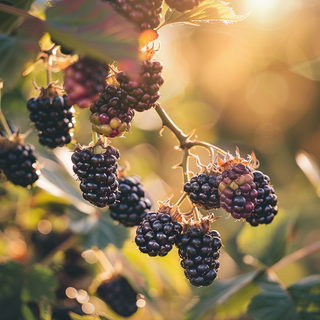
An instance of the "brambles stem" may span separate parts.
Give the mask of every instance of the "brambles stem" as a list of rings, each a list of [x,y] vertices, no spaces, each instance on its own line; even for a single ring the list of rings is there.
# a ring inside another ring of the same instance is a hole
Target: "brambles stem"
[[[193,211],[194,219],[195,221],[199,221],[201,220],[198,208],[197,207],[193,205]]]
[[[175,205],[179,207],[184,200],[186,198],[187,194],[185,191]]]
[[[0,81],[0,120],[2,124],[7,136],[10,137],[12,133],[4,116],[2,111],[1,102],[1,90],[3,87],[3,83],[4,82]]]
[[[111,278],[115,273],[115,269],[114,267],[109,260],[103,251],[96,248],[97,247],[92,247],[92,249],[96,255],[97,258],[100,264],[106,273],[110,274]]]

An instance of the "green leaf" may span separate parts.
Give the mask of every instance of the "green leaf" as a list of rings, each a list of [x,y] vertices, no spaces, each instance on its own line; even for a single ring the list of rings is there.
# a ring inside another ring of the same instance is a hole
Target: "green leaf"
[[[51,320],[51,313],[52,315],[51,309],[51,305],[46,301],[47,302],[43,302],[39,305],[40,311],[40,318],[43,320]]]
[[[21,320],[21,294],[24,276],[24,271],[22,265],[14,262],[10,262],[6,264],[0,264],[0,310],[1,320]]]
[[[277,262],[285,255],[287,242],[287,233],[292,221],[292,217],[288,218],[281,210],[270,225],[262,225],[257,227],[253,227],[248,224],[246,224],[237,238],[238,249],[243,253],[251,256],[257,259],[265,265],[270,266]]]
[[[99,314],[99,317],[95,316],[87,315],[79,315],[72,312],[69,312],[69,315],[72,320],[109,320],[111,319],[104,316],[100,316]]]
[[[199,6],[191,10],[182,13],[175,10],[168,9],[165,15],[165,21],[160,27],[170,24],[175,23],[183,23],[198,26],[202,23],[208,23],[217,21],[221,21],[226,23],[230,23],[240,21],[246,18],[249,15],[236,15],[232,9],[233,8],[228,7],[228,3],[218,0],[203,0]]]
[[[32,265],[26,277],[24,289],[25,291],[23,297],[25,301],[33,301],[38,303],[47,302],[51,302],[53,303],[55,299],[55,295],[54,290],[58,286],[58,282],[55,276],[51,270],[47,267],[39,264],[34,264],[36,265]]]
[[[320,81],[320,57],[316,57],[318,58],[311,59],[295,65],[290,68],[291,71],[298,74],[311,80],[318,81]]]
[[[315,275],[303,279],[294,284],[287,288],[295,304],[296,308],[299,312],[303,320],[311,320],[320,319],[320,275]]]
[[[53,1],[54,6],[46,10],[47,19],[46,22],[47,30],[53,38],[58,39],[61,44],[69,48],[77,50],[85,54],[104,61],[108,58],[110,61],[117,60],[138,60],[138,44],[139,32],[137,27],[121,15],[115,12],[112,6],[101,0],[73,0],[75,1],[64,0],[60,1]]]
[[[289,294],[285,289],[281,287],[279,283],[269,275],[266,273],[260,277],[256,279],[256,283],[262,290],[259,294],[254,297],[248,307],[248,314],[259,320],[303,320],[295,306],[294,301],[290,298]]]
[[[225,303],[232,297],[237,293],[242,291],[242,294],[248,294],[248,297],[252,295],[248,292],[252,292],[252,286],[247,287],[254,279],[257,276],[258,272],[252,272],[230,279],[226,280],[216,281],[208,287],[203,288],[199,290],[199,301],[189,310],[188,310],[184,316],[184,320],[199,320],[204,318],[210,313],[214,312],[216,307]]]
[[[29,307],[26,303],[22,303],[22,308],[21,306],[23,318],[25,320],[37,320],[33,313],[32,312]]]
[[[27,69],[36,60],[39,50],[38,42],[42,35],[44,30],[42,21],[38,19],[28,19],[18,28],[16,37],[12,37],[0,33],[0,79],[3,80],[6,87],[12,87],[17,83],[22,76],[23,71]]]

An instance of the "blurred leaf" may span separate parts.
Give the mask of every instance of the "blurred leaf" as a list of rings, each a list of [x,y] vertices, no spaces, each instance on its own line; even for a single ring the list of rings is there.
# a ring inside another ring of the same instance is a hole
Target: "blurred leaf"
[[[0,12],[0,30],[6,33],[12,29],[12,25],[13,27],[18,19],[17,15],[12,15],[4,12]],[[3,1],[0,1],[0,5],[1,3],[8,5],[12,4],[12,6],[21,9],[29,11],[31,5],[33,2],[33,0],[9,0],[11,1],[6,1],[3,3]]]
[[[0,78],[3,80],[6,87],[11,87],[16,84],[22,76],[23,71],[36,60],[39,50],[38,42],[42,35],[44,30],[42,21],[37,19],[28,19],[18,28],[16,37],[8,36],[4,34],[0,34]]]
[[[50,269],[44,265],[36,264],[37,265],[32,265],[26,277],[25,285],[24,300],[27,301],[33,301],[39,303],[50,301],[48,302],[54,302],[55,298],[55,294],[54,291],[58,284],[56,277]]]
[[[21,292],[23,283],[24,275],[24,271],[22,265],[15,262],[10,262],[6,264],[0,264],[0,310],[1,320],[21,320]]]
[[[114,244],[116,247],[121,248],[128,237],[128,230],[124,227],[120,225],[115,226],[114,220],[110,217],[108,212],[102,212],[97,210],[99,217],[91,215],[87,215],[79,211],[74,208],[70,210],[69,215],[70,220],[69,228],[75,233],[81,236],[81,244],[84,249],[88,249],[94,246],[98,247],[100,249],[104,248],[110,243]]]
[[[229,6],[228,8],[228,3],[217,0],[203,0],[199,6],[189,11],[185,12],[179,12],[175,10],[168,9],[165,15],[165,22],[160,26],[162,27],[165,25],[175,23],[184,23],[192,25],[198,26],[202,23],[208,23],[218,21],[222,21],[226,23],[230,23],[240,21],[246,18],[249,15],[235,15],[234,11]]]
[[[97,316],[85,315],[79,315],[75,313],[71,312],[69,312],[70,318],[73,320],[109,320],[112,318],[108,318],[105,316],[101,316],[100,314],[97,318]]]
[[[237,238],[238,249],[243,253],[254,257],[267,266],[271,266],[282,258],[285,254],[287,242],[287,233],[292,221],[292,215],[289,219],[281,210],[270,225],[262,225],[257,227],[253,227],[248,224],[246,224]]]
[[[295,304],[296,308],[299,312],[302,317],[302,319],[307,320],[320,319],[320,275],[315,275],[313,276],[307,277],[301,280],[287,288]]]
[[[247,295],[251,297],[249,293],[252,287],[246,286],[251,283],[258,274],[258,272],[257,271],[239,276],[238,277],[226,280],[216,281],[208,287],[202,288],[199,292],[199,301],[189,310],[188,310],[184,316],[184,320],[190,320],[203,319],[216,308],[216,307],[225,303],[234,295],[238,292],[242,292],[243,295]]]
[[[308,60],[291,67],[291,71],[294,72],[311,80],[320,81],[320,57],[318,57],[311,60]]]
[[[25,320],[37,320],[35,316],[34,316],[32,312],[26,303],[22,303],[22,307],[21,307],[23,318]]]
[[[51,320],[51,308],[50,304],[46,301],[47,302],[43,302],[39,305],[40,311],[40,318],[43,320]]]
[[[87,55],[103,60],[109,59],[110,61],[127,59],[135,61],[138,57],[138,44],[139,32],[137,27],[122,15],[115,12],[112,6],[100,0],[75,0],[73,1],[65,0],[53,1],[54,6],[47,9],[46,14],[47,17],[46,22],[47,30],[53,38],[58,39],[60,43],[68,48],[78,50]]]

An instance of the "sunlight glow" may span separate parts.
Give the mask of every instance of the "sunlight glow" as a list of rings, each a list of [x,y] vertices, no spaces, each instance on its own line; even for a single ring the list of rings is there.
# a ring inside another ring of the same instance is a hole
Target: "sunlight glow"
[[[250,0],[250,5],[251,5],[253,9],[262,10],[269,10],[273,8],[277,3],[277,1],[275,0]]]

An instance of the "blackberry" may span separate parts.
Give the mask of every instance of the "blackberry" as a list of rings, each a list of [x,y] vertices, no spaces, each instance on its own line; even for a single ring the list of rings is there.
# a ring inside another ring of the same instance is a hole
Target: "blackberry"
[[[160,25],[162,8],[162,0],[144,0],[146,1],[138,0],[109,0],[108,2],[112,3],[117,11],[119,12],[139,27],[141,31],[157,28]]]
[[[46,88],[40,88],[41,92],[38,98],[32,98],[27,102],[27,107],[30,112],[30,119],[34,124],[39,133],[38,134],[40,144],[52,148],[61,147],[71,142],[75,120],[74,119],[74,108],[69,104],[67,95],[62,95],[57,87],[51,84]]]
[[[92,148],[81,148],[77,146],[71,158],[72,162],[74,163],[73,170],[76,174],[81,182],[80,184],[80,188],[83,193],[83,198],[98,207],[105,207],[114,204],[116,199],[116,194],[118,187],[118,169],[117,159],[120,157],[119,151],[111,146],[109,146],[104,149],[104,153],[99,154],[95,154],[94,150],[96,146]]]
[[[122,95],[124,103],[126,106],[134,109],[139,112],[142,112],[151,108],[154,104],[160,97],[159,89],[162,85],[164,83],[164,79],[161,73],[163,68],[162,63],[156,60],[143,60],[141,64],[139,76],[135,79],[131,79],[126,73],[120,72],[117,77],[117,81],[120,83],[120,87],[122,91]]]
[[[277,201],[277,197],[275,194],[274,188],[270,185],[270,178],[266,175],[265,175],[260,171],[254,171],[253,173],[254,177],[254,181],[256,185],[258,194],[257,203],[255,207],[250,216],[246,218],[246,221],[250,223],[253,226],[257,226],[260,224],[269,224],[273,221],[274,217],[278,212]]]
[[[152,257],[157,256],[165,257],[174,245],[178,235],[182,232],[182,224],[178,220],[182,221],[177,207],[171,207],[164,203],[159,208],[158,212],[149,212],[142,221],[136,232],[135,242],[139,246],[139,250],[143,253],[145,253]]]
[[[149,199],[145,198],[144,188],[141,182],[141,178],[137,176],[132,176],[127,178],[121,176],[118,180],[119,186],[119,191],[117,194],[116,201],[117,201],[114,205],[110,206],[110,214],[113,219],[118,221],[127,227],[131,227],[139,224],[147,214],[151,207],[151,203]]]
[[[217,177],[217,181],[219,182],[220,206],[233,216],[232,217],[236,219],[245,218],[249,217],[254,209],[257,202],[258,191],[256,189],[256,184],[252,181],[254,181],[254,176],[249,167],[242,163],[233,163],[232,167],[223,171],[221,175]]]
[[[171,8],[169,9],[174,9],[180,12],[185,12],[183,11],[191,10],[197,7],[203,1],[199,0],[165,0],[166,4]]]
[[[108,65],[92,59],[87,57],[79,58],[79,61],[71,65],[65,69],[64,78],[64,87],[68,95],[68,100],[70,105],[75,104],[79,107],[84,109],[89,107],[91,103],[95,102],[99,99],[99,95],[103,92],[103,90],[106,85],[106,78],[108,75],[109,69]]]
[[[192,285],[197,286],[197,287],[210,285],[216,277],[220,264],[219,260],[220,250],[222,244],[220,234],[216,230],[209,231],[210,223],[207,228],[203,228],[199,225],[195,224],[196,225],[185,225],[186,230],[178,237],[176,244],[181,261],[180,264],[184,270],[185,275]]]
[[[122,276],[118,276],[118,277],[107,282],[104,282],[98,286],[97,290],[97,294],[105,303],[109,305],[111,309],[119,315],[123,317],[129,317],[135,313],[138,309],[136,304],[137,298],[137,294],[126,279]]]
[[[12,182],[13,184],[18,185],[25,187],[31,186],[34,182],[38,180],[40,171],[39,171],[37,158],[31,145],[25,145],[23,141],[23,136],[18,133],[13,133],[10,138],[4,137],[0,137],[0,168],[3,172],[8,180]]]
[[[92,113],[90,117],[90,121],[92,124],[92,129],[96,132],[110,138],[121,136],[130,129],[130,124],[135,114],[135,111],[127,106],[124,105],[122,97],[121,89],[116,88],[114,85],[108,85],[105,89],[100,98],[90,109]]]
[[[184,191],[188,193],[191,202],[201,207],[206,210],[217,209],[220,207],[220,197],[218,191],[218,184],[216,176],[205,174],[207,173],[202,173],[194,176],[189,180],[191,181],[184,184]]]

